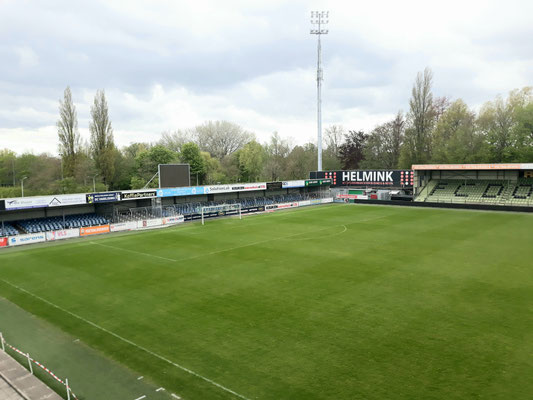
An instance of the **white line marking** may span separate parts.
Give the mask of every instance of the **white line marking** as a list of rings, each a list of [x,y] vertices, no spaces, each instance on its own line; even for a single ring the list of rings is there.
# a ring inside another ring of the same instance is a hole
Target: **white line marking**
[[[141,395],[143,396],[139,397],[136,399],[134,400],[140,400],[146,398],[146,395]]]
[[[27,290],[12,283],[2,278],[2,281],[15,288],[47,304],[84,322],[106,333],[151,355],[190,374],[203,380],[235,396],[244,400],[251,400],[246,397],[218,383],[191,370],[164,357],[117,334],[104,328],[101,326],[61,307],[39,296],[32,293]]]
[[[181,400],[181,397],[173,393],[170,395],[174,398]]]
[[[155,390],[156,392],[163,391],[166,389],[162,387],[159,388]]]
[[[313,233],[318,232],[335,227],[335,226],[328,227],[312,231],[309,231],[292,234],[275,238],[258,241],[242,245],[224,249],[218,250],[212,252],[200,254],[194,256],[178,259],[174,261],[180,262],[188,260],[226,252],[257,245],[289,238],[309,233]]]
[[[301,238],[289,239],[291,240],[300,241],[298,240],[304,241],[302,240],[320,239],[327,238],[339,235],[344,233],[348,230],[347,229],[346,225],[341,225],[344,229],[340,232],[333,233],[328,235],[324,235],[317,237]]]
[[[177,260],[147,253],[139,252],[134,250],[126,249],[119,247],[114,246],[91,241],[90,243],[92,244],[101,246],[117,250],[134,253],[134,254],[138,254],[150,257],[152,257],[168,261],[174,262],[178,261]]]

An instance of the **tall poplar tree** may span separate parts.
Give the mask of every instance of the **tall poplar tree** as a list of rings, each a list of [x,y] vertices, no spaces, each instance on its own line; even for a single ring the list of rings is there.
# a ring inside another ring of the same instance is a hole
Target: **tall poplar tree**
[[[97,170],[102,178],[104,183],[108,186],[112,184],[115,171],[116,148],[114,143],[113,132],[104,90],[98,90],[95,96],[93,104],[91,108],[91,115],[92,119],[90,123],[89,128],[91,135],[91,151],[95,164]]]
[[[57,123],[59,142],[59,150],[62,160],[63,175],[66,177],[70,177],[74,176],[81,147],[81,141],[78,126],[77,114],[75,106],[73,103],[71,89],[67,86],[64,92],[64,98],[60,102],[59,109],[60,117]]]

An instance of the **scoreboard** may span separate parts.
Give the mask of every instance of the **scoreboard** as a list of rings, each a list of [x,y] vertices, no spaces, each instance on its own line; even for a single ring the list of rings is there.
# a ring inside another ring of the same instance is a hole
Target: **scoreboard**
[[[414,172],[411,170],[349,170],[345,171],[315,171],[310,173],[310,179],[332,179],[331,187],[361,186],[368,187],[410,188],[413,188]]]

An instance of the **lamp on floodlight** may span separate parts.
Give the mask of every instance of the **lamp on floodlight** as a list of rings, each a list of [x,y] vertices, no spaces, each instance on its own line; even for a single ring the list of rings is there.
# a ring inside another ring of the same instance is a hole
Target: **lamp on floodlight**
[[[96,192],[95,187],[95,178],[100,174],[95,174],[93,177],[93,193]]]
[[[317,138],[318,150],[318,171],[322,171],[322,126],[321,103],[321,83],[323,79],[323,72],[321,62],[321,35],[328,34],[329,30],[322,28],[329,23],[329,11],[311,11],[311,24],[316,25],[316,29],[311,29],[310,33],[318,36],[317,52],[317,120],[318,140]]]
[[[21,181],[21,197],[24,197],[24,180],[27,179],[27,176],[26,176],[22,178]]]

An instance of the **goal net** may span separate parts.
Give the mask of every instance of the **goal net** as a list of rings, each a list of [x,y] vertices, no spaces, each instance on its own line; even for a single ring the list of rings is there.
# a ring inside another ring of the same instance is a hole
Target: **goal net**
[[[201,207],[201,215],[202,225],[204,225],[205,218],[210,217],[219,216],[223,216],[238,215],[240,220],[242,217],[241,211],[242,207],[240,203],[235,204],[227,204],[207,206]]]

